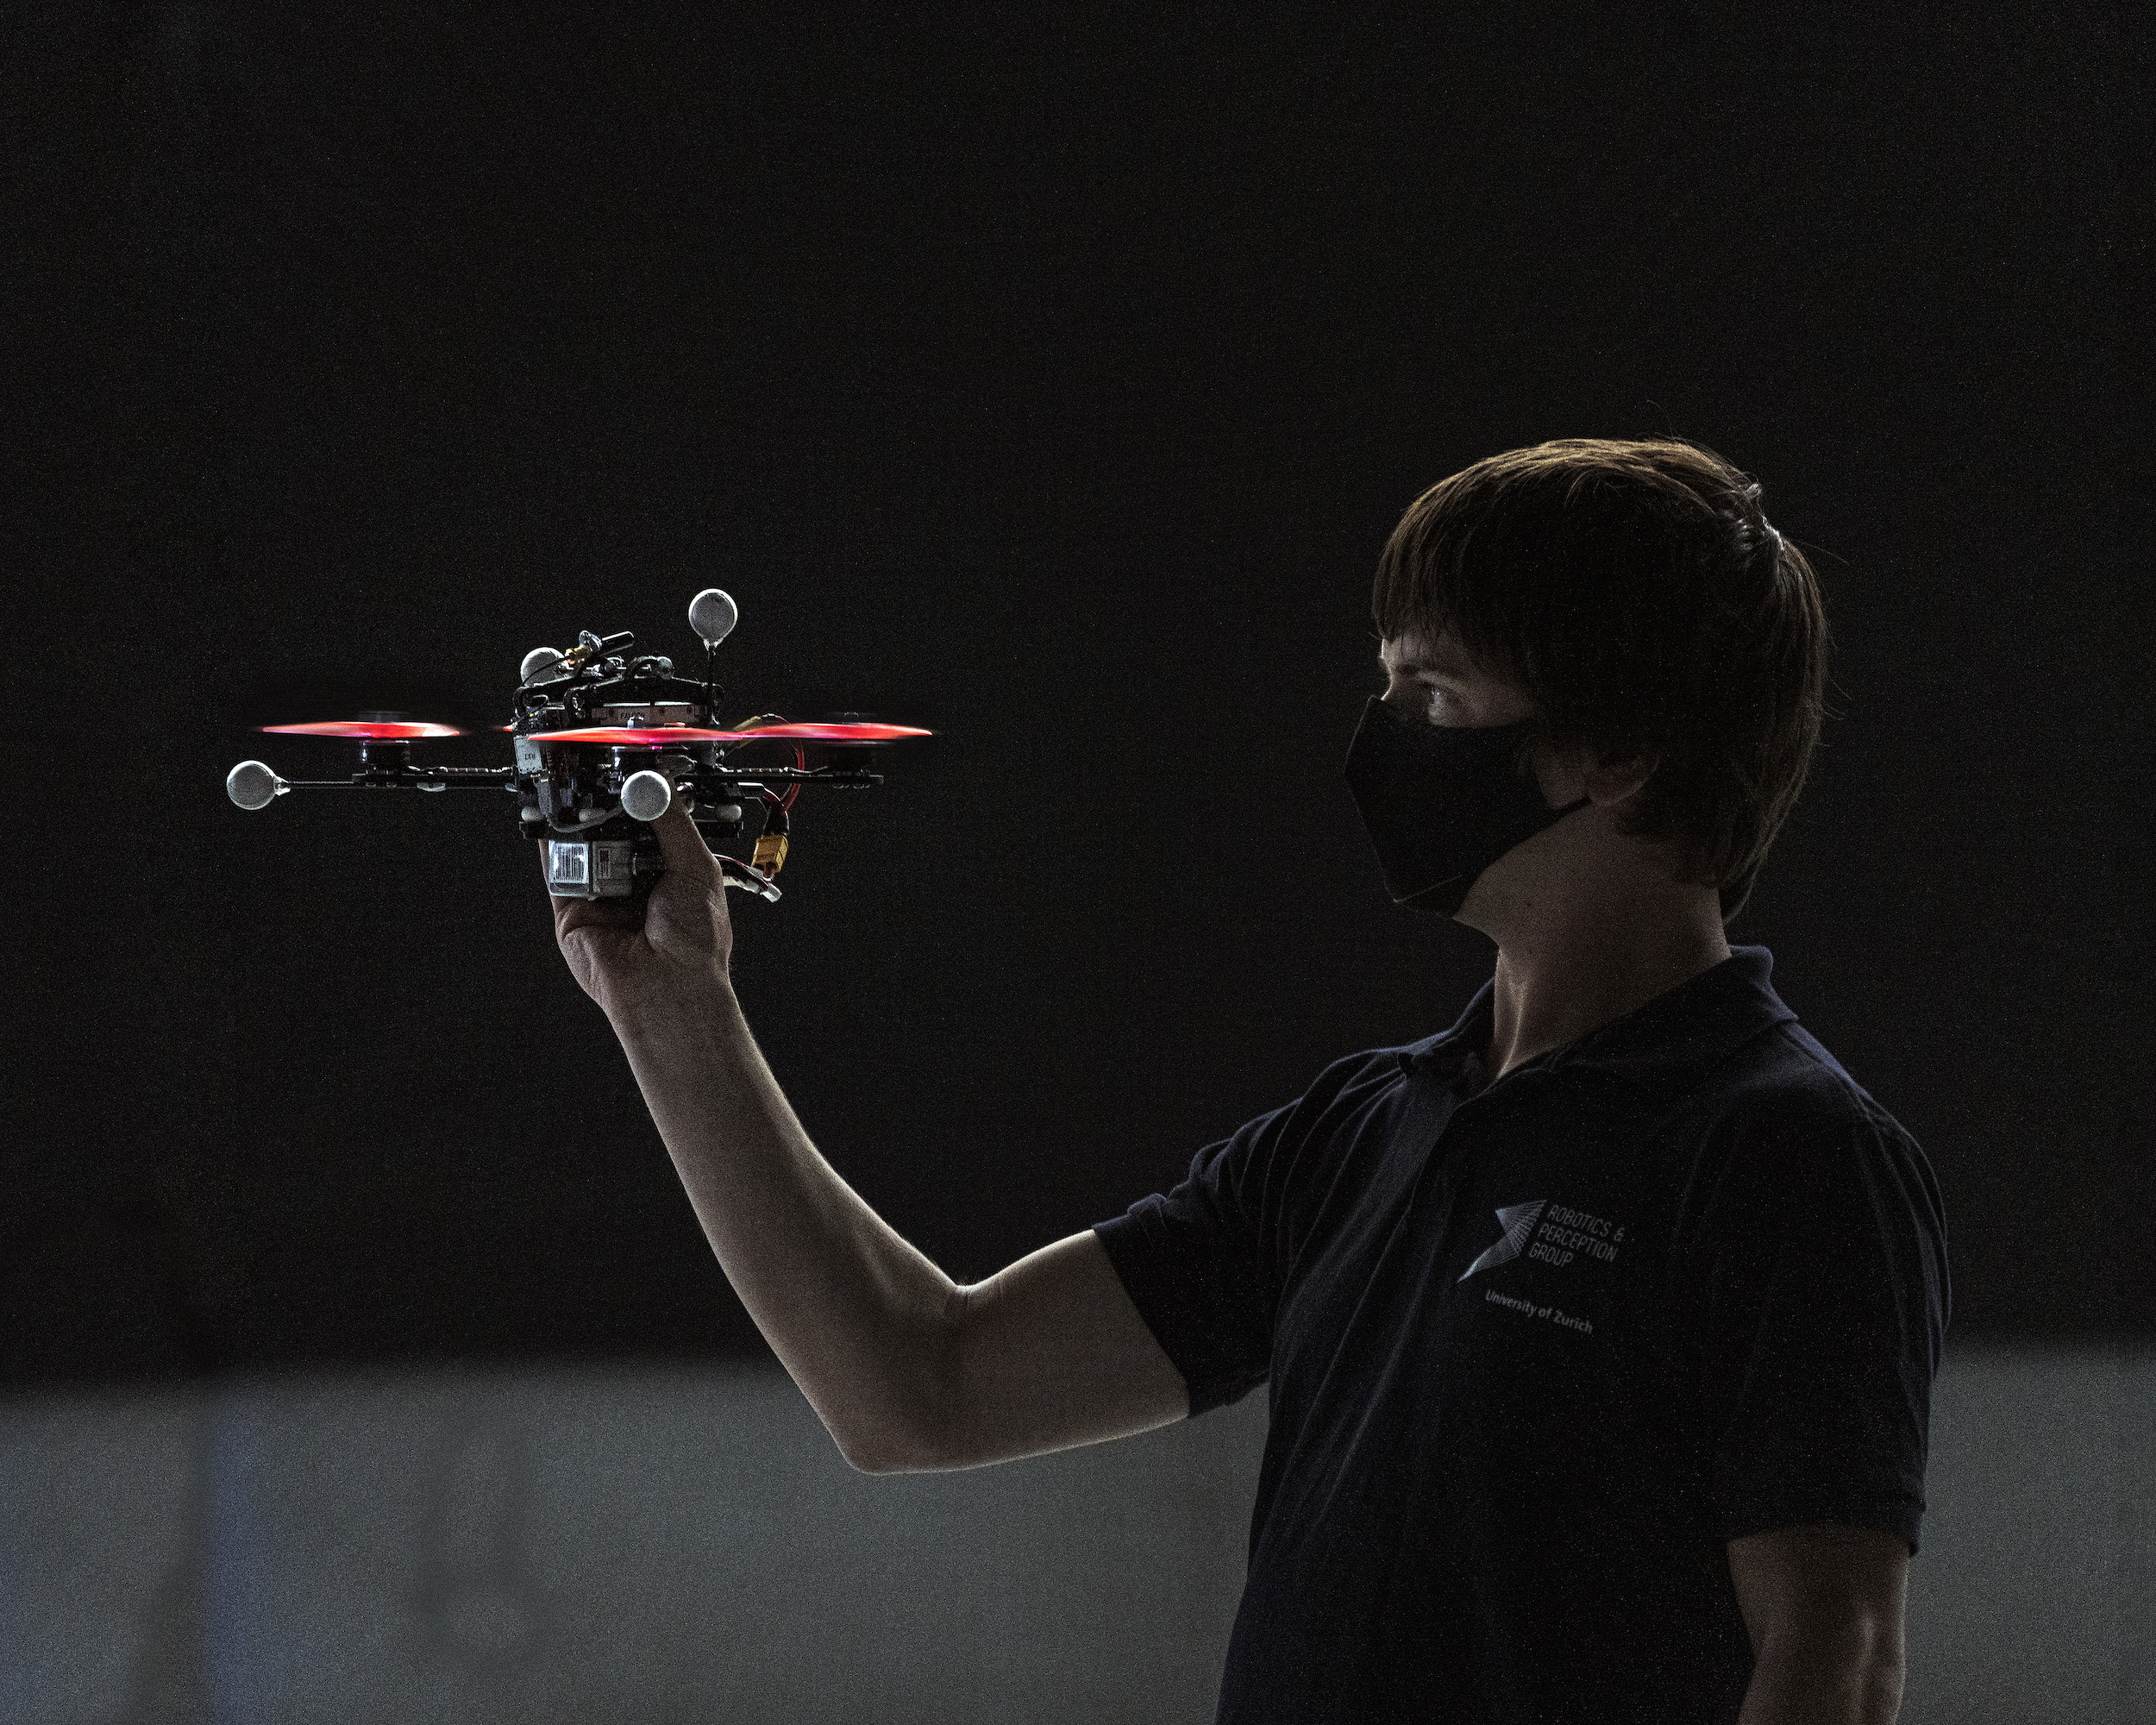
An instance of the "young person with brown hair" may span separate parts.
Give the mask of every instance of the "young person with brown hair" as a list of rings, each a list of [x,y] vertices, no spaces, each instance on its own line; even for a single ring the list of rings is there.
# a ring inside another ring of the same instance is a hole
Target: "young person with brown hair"
[[[1373,599],[1387,691],[1367,704],[1345,769],[1394,900],[1476,927],[1497,944],[1495,973],[1447,1032],[1332,1063],[1295,1099],[1198,1152],[1183,1182],[972,1285],[957,1285],[883,1223],[815,1151],[755,1044],[727,974],[731,932],[718,866],[678,808],[657,825],[669,866],[643,911],[602,900],[555,900],[559,943],[580,982],[608,1013],[722,1267],[852,1465],[870,1471],[964,1468],[1124,1436],[1221,1406],[1267,1383],[1271,1417],[1219,1720],[1885,1724],[1900,1703],[1905,1570],[1918,1541],[1929,1399],[1950,1306],[1942,1204],[1921,1148],[1805,1031],[1771,988],[1771,955],[1725,940],[1804,781],[1821,718],[1829,635],[1812,569],[1761,513],[1759,488],[1709,450],[1686,442],[1563,440],[1478,461],[1417,499],[1385,547]]]

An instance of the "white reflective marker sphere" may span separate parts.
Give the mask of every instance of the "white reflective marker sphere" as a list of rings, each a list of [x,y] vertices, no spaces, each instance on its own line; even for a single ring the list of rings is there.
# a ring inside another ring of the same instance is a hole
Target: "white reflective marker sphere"
[[[520,682],[528,681],[540,671],[553,664],[561,662],[566,656],[561,651],[553,648],[542,646],[531,649],[524,657],[520,665]]]
[[[673,787],[668,778],[658,772],[644,768],[630,776],[623,784],[620,797],[621,809],[633,819],[644,822],[652,822],[666,812],[673,800]]]
[[[738,622],[738,609],[734,600],[723,590],[714,587],[700,592],[692,602],[688,612],[688,619],[693,630],[706,644],[716,645],[728,636]]]
[[[230,800],[241,809],[256,810],[264,807],[288,789],[288,785],[265,763],[258,760],[246,760],[235,766],[227,775],[226,787]]]

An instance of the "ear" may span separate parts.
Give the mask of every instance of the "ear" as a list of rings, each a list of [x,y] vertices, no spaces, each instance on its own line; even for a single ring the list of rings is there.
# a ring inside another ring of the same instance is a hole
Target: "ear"
[[[1551,808],[1565,807],[1585,795],[1597,806],[1619,803],[1633,794],[1652,776],[1662,757],[1659,750],[1649,750],[1621,761],[1600,762],[1583,745],[1559,754],[1542,746],[1532,756],[1533,776]]]
[[[1620,803],[1635,794],[1651,778],[1661,760],[1660,750],[1647,750],[1625,760],[1595,764],[1583,770],[1584,791],[1596,807]]]

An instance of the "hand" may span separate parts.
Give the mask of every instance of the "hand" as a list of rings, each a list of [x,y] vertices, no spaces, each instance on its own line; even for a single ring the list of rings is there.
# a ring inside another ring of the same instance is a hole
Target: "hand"
[[[650,825],[661,845],[666,869],[643,899],[551,898],[558,945],[580,984],[611,1016],[619,1007],[657,995],[728,987],[732,932],[722,869],[679,800]],[[540,848],[543,879],[547,851]]]

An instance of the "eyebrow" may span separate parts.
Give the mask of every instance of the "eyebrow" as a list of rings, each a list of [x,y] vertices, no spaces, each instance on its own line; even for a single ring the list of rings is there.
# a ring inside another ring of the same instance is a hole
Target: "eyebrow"
[[[1426,674],[1441,677],[1457,681],[1468,681],[1472,674],[1463,665],[1454,659],[1440,663],[1432,659],[1415,657],[1402,657],[1391,668],[1410,674]],[[1381,649],[1380,658],[1381,667],[1384,664],[1383,656]]]

